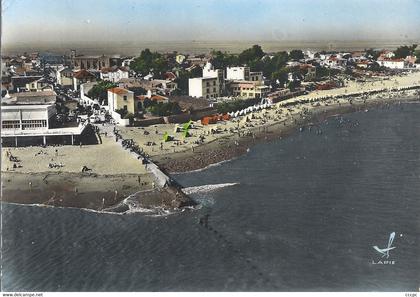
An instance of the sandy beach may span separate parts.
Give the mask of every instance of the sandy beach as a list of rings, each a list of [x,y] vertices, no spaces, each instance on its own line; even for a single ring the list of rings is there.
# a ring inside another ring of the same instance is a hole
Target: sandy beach
[[[373,107],[413,100],[419,100],[417,90],[399,91],[384,91],[373,95],[339,99],[326,97],[374,90],[420,86],[420,72],[414,72],[410,74],[388,78],[375,78],[370,82],[361,83],[350,81],[342,88],[315,92],[280,102],[267,109],[219,123],[205,126],[198,121],[194,122],[189,137],[184,138],[181,132],[175,132],[176,124],[168,124],[145,127],[116,127],[123,139],[131,139],[142,148],[144,152],[166,172],[182,172],[200,169],[212,164],[231,159],[245,153],[255,143],[284,137],[304,126],[315,124],[332,115],[355,111],[365,110]],[[174,208],[189,204],[184,197],[178,201],[172,199],[171,191],[159,189],[152,191],[155,186],[154,177],[140,160],[121,147],[112,132],[114,125],[98,125],[102,143],[97,145],[65,146],[2,148],[2,201],[95,209],[100,210],[115,206],[132,193],[148,191],[142,207],[153,207]],[[167,142],[163,142],[163,136],[167,131],[174,139]],[[83,166],[89,169],[82,173]],[[12,155],[15,161],[9,160]]]

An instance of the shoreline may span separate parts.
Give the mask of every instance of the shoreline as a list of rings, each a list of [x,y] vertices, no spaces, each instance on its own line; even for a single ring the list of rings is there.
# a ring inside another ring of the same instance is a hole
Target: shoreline
[[[106,174],[52,171],[30,173],[9,171],[2,171],[2,201],[16,204],[51,207],[59,207],[85,209],[102,213],[112,213],[149,212],[161,214],[196,206],[195,201],[182,191],[182,186],[174,186],[154,187],[153,176],[145,172],[136,174],[132,173]],[[300,103],[296,106],[284,107],[277,106],[277,111],[282,108],[296,111],[288,113],[285,120],[246,129],[239,132],[248,131],[247,135],[240,135],[236,132],[221,136],[200,145],[191,150],[152,156],[151,158],[164,173],[176,174],[200,170],[228,161],[246,154],[249,148],[260,143],[266,143],[289,135],[308,125],[316,125],[330,117],[398,103],[419,102],[418,96],[399,95],[387,98],[370,96],[366,99],[354,98],[350,101],[327,103],[321,100],[315,101],[318,105],[312,105],[308,103]],[[276,110],[276,106],[272,106],[272,114]]]
[[[367,99],[366,103],[361,102],[333,104],[328,106],[320,106],[313,109],[311,115],[305,119],[299,118],[295,115],[291,116],[290,120],[296,119],[296,122],[289,123],[285,125],[281,122],[277,122],[263,127],[265,131],[260,131],[261,127],[254,127],[250,130],[255,134],[252,136],[243,136],[239,137],[235,134],[222,137],[196,147],[194,151],[186,151],[156,156],[152,157],[158,166],[170,174],[179,174],[192,172],[205,169],[214,165],[232,160],[246,154],[248,149],[257,144],[264,143],[288,136],[292,133],[297,131],[301,127],[318,124],[330,117],[342,115],[354,112],[358,112],[370,108],[375,108],[391,104],[415,102],[420,100],[414,96],[403,96],[396,98],[391,98],[387,99],[381,98]]]

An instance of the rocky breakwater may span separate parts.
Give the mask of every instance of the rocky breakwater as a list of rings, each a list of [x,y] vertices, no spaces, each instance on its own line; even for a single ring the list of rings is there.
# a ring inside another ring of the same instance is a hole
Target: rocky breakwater
[[[128,150],[130,154],[138,160],[141,166],[145,166],[145,168],[154,178],[153,189],[151,190],[137,192],[129,196],[115,206],[104,209],[104,211],[119,212],[119,213],[138,212],[167,212],[195,206],[197,203],[182,191],[182,187],[148,157],[143,152],[131,139],[123,139],[115,128],[114,132],[117,142],[120,143],[122,148]]]

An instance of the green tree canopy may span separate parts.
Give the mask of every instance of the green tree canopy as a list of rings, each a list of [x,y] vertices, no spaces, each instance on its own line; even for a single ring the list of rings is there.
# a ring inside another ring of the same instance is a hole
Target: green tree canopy
[[[225,52],[217,51],[213,51],[211,52],[212,58],[211,62],[215,69],[224,69],[227,67],[238,66],[239,64],[239,59],[237,55],[229,54]]]
[[[302,51],[300,50],[292,50],[289,54],[289,58],[294,61],[297,61],[304,58],[304,55]]]
[[[141,52],[139,57],[135,58],[133,62],[130,65],[131,68],[137,72],[143,75],[147,75],[151,72],[158,76],[162,76],[162,74],[170,69],[168,62],[160,53],[156,52],[152,52],[148,49],[146,49]]]
[[[364,51],[366,52],[366,57],[369,57],[373,59],[374,60],[375,60],[379,57],[380,53],[379,51],[375,51],[375,50],[371,48]]]
[[[406,46],[406,45],[399,47],[394,51],[395,57],[396,58],[405,58],[410,55],[413,55],[415,51],[416,47],[417,49],[417,44],[413,44],[412,46]]]
[[[107,104],[107,90],[111,88],[117,87],[117,84],[107,81],[105,81],[101,80],[96,84],[89,90],[87,95],[91,98],[93,99],[97,99],[99,101],[105,101],[105,104]]]
[[[261,59],[265,54],[262,49],[261,46],[257,45],[254,45],[250,48],[245,50],[241,53],[239,55],[239,62],[242,64],[246,64],[248,65],[253,62]]]
[[[152,105],[147,108],[147,109],[152,115],[159,116],[166,116],[178,114],[182,112],[180,107],[178,103],[176,102],[170,102],[166,103],[158,102],[160,103],[153,102]]]

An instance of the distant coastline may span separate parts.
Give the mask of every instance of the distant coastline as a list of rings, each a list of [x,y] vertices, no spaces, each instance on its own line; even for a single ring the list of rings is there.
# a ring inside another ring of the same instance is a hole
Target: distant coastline
[[[164,52],[171,52],[175,51],[190,54],[203,54],[215,49],[232,53],[238,53],[254,44],[260,44],[266,52],[275,52],[300,48],[320,51],[324,50],[331,51],[351,51],[364,50],[368,48],[393,50],[402,44],[420,43],[418,40],[372,40],[350,41],[339,40],[307,41],[280,40],[264,41],[253,40],[245,41],[198,41],[191,40],[181,41],[119,41],[111,42],[97,41],[69,42],[65,41],[59,42],[24,42],[9,44],[3,41],[2,48],[2,54],[7,55],[21,53],[25,51],[30,52],[38,51],[56,54],[63,54],[68,53],[69,49],[75,49],[88,55],[108,54],[109,55],[118,53],[129,56],[136,55],[143,49],[148,48],[153,51]]]

